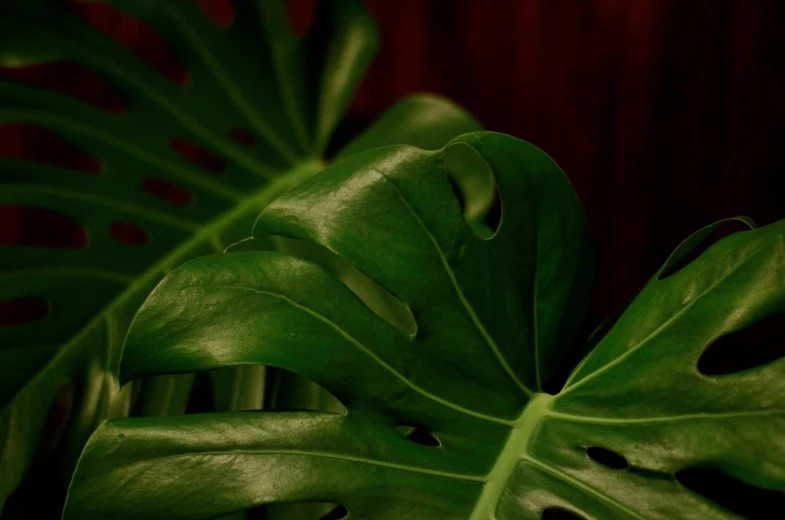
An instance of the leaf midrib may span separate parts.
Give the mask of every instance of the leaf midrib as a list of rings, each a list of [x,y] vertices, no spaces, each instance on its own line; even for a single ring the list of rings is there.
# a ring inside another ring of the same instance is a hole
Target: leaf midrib
[[[469,520],[486,520],[492,517],[495,511],[521,456],[526,452],[541,423],[553,396],[543,393],[538,393],[529,401],[517,420],[510,433],[491,470],[486,477],[486,483]]]

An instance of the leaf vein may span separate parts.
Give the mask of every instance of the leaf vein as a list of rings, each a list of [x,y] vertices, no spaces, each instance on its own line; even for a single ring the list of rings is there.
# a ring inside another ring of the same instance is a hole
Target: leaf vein
[[[209,70],[213,73],[229,99],[264,138],[290,163],[294,163],[297,159],[297,155],[261,118],[257,112],[249,103],[234,83],[232,78],[228,76],[216,59],[205,47],[202,40],[193,31],[189,24],[185,21],[180,9],[175,4],[165,4],[175,24],[191,43]]]
[[[704,297],[722,284],[732,275],[743,266],[761,250],[765,245],[761,245],[720,278],[685,305],[647,336],[615,359],[586,376],[575,383],[565,387],[559,395],[559,397],[566,395],[590,380],[612,368],[620,364],[656,337],[684,315],[698,302]],[[599,348],[599,344],[595,349]]]
[[[535,466],[549,474],[579,489],[585,493],[617,509],[626,513],[632,518],[639,520],[648,520],[636,511],[631,509],[620,501],[585,483],[560,470],[529,455],[523,455],[521,459]]]
[[[645,424],[667,422],[676,422],[694,420],[721,420],[762,415],[785,415],[785,409],[769,409],[765,410],[752,410],[736,412],[722,413],[700,413],[655,417],[633,418],[622,418],[604,417],[584,416],[552,411],[548,412],[544,415],[568,421],[598,424],[617,424],[621,425],[634,424]]]
[[[434,247],[457,295],[460,302],[470,318],[473,324],[490,348],[504,370],[521,390],[528,396],[532,396],[533,392],[519,379],[482,323],[462,290],[442,248],[426,224],[405,197],[398,186],[383,172],[377,169],[373,169],[392,186],[407,209],[414,217]]]
[[[411,381],[362,343],[337,324],[322,314],[281,294],[270,291],[238,286],[216,286],[215,288],[221,289],[250,291],[280,299],[295,308],[310,315],[329,326],[346,340],[403,383],[427,399],[464,414],[483,420],[509,426],[515,424],[510,421],[471,410],[446,400],[429,392]]]
[[[360,457],[342,454],[293,449],[255,449],[251,450],[240,450],[210,451],[163,456],[155,458],[156,461],[179,458],[186,456],[219,456],[242,455],[288,455],[312,457],[318,457],[377,466],[398,470],[448,478],[463,480],[481,483],[485,481],[485,477],[478,475],[468,475],[404,465]]]

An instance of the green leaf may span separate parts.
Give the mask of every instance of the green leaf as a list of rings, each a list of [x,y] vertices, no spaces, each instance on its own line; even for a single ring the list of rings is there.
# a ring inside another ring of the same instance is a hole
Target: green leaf
[[[123,97],[128,108],[123,115],[112,114],[63,94],[0,80],[0,122],[23,122],[43,126],[102,162],[102,172],[96,176],[31,162],[0,159],[0,204],[40,207],[74,219],[88,232],[89,244],[82,250],[0,246],[0,300],[40,296],[48,301],[52,311],[44,320],[0,329],[0,506],[21,481],[36,452],[50,406],[62,387],[75,383],[78,392],[63,443],[66,472],[73,467],[88,435],[105,417],[128,414],[133,391],[120,392],[117,376],[121,343],[135,311],[164,274],[186,260],[221,250],[248,235],[255,217],[271,199],[324,168],[321,155],[377,45],[376,29],[358,0],[323,1],[312,31],[303,40],[293,36],[280,0],[236,2],[237,18],[230,28],[219,28],[192,1],[114,0],[109,3],[148,24],[164,37],[189,72],[190,82],[185,86],[175,85],[75,14],[64,2],[52,0],[10,0],[0,6],[0,61],[16,65],[55,59],[75,60],[99,72]],[[477,124],[459,108],[439,98],[417,97],[392,108],[383,133],[373,126],[352,147],[353,152],[385,141],[439,148],[450,138],[477,129]],[[153,378],[140,386],[136,412],[162,416],[183,413],[192,378]],[[215,374],[218,409],[243,409],[258,404],[265,374],[256,367]],[[227,166],[221,175],[208,171],[178,155],[169,144],[175,139],[186,139],[218,157]],[[171,205],[142,189],[146,177],[174,183],[189,191],[195,202],[187,207]],[[127,222],[144,231],[149,242],[133,248],[112,238],[109,227],[115,222]],[[235,127],[252,134],[257,145],[251,150],[229,137]],[[424,121],[419,110],[438,116]]]
[[[673,476],[682,469],[711,466],[752,485],[785,491],[785,359],[720,377],[700,374],[696,362],[715,339],[785,310],[785,222],[727,236],[676,272],[658,271],[554,396],[540,391],[579,322],[586,301],[588,252],[583,212],[564,175],[546,155],[528,144],[500,134],[474,133],[454,139],[442,151],[428,152],[409,147],[386,147],[354,155],[304,182],[268,206],[256,223],[256,233],[310,241],[340,255],[409,307],[417,326],[412,336],[375,312],[349,287],[318,265],[273,251],[240,251],[192,260],[169,274],[151,295],[132,323],[123,355],[122,380],[259,362],[285,368],[310,378],[334,394],[349,409],[346,414],[315,411],[212,414],[165,419],[114,419],[101,426],[87,445],[71,486],[64,518],[205,519],[271,502],[329,502],[347,507],[350,518],[487,520],[540,519],[546,509],[556,508],[597,519],[740,518],[728,510],[681,485]],[[467,224],[449,185],[446,158],[454,147],[469,147],[494,175],[503,201],[501,226],[490,239],[478,238]],[[686,241],[664,266],[672,269],[716,227],[708,227]],[[439,447],[414,442],[400,432],[414,428],[425,432]],[[613,452],[615,462],[603,462],[596,452]]]

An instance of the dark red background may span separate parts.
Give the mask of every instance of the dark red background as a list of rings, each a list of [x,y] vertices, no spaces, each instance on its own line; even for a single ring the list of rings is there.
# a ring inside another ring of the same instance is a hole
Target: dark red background
[[[424,91],[440,93],[460,102],[489,129],[509,133],[538,145],[551,155],[568,174],[586,208],[597,249],[598,269],[594,311],[597,317],[608,313],[626,300],[663,261],[680,240],[699,227],[721,218],[744,213],[763,225],[785,217],[783,170],[785,166],[785,1],[766,0],[367,0],[366,4],[378,22],[382,38],[381,49],[350,110],[342,131],[343,138],[365,125],[403,95]],[[45,70],[13,72],[14,77],[31,79],[94,99],[115,110],[119,105],[91,72],[60,65]],[[94,10],[90,17],[177,80],[184,79],[183,73],[162,51],[158,41],[131,22]],[[8,210],[1,213],[0,243],[35,239],[29,236],[51,231],[51,226]],[[0,130],[0,154],[35,156],[42,140],[40,133],[16,126]],[[314,8],[314,0],[290,1],[295,26],[305,28]],[[48,160],[78,161],[88,171],[92,165],[63,147],[60,159],[47,144]],[[223,0],[200,0],[221,17]]]

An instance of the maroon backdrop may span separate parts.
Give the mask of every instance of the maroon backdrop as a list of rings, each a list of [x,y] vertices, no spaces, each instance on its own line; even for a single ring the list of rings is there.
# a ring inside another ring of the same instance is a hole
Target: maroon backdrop
[[[625,301],[664,260],[681,239],[699,227],[723,217],[746,214],[762,225],[784,217],[782,173],[785,166],[785,65],[785,1],[766,0],[367,0],[367,5],[379,23],[383,46],[350,110],[344,135],[362,127],[403,95],[425,91],[443,94],[461,103],[488,128],[524,138],[547,151],[566,170],[586,208],[597,250],[598,266],[594,316],[604,315]],[[119,104],[90,71],[60,66],[9,73],[14,77],[42,83],[96,100],[112,110]],[[160,43],[135,24],[95,9],[90,18],[176,79],[184,74],[161,50]],[[0,155],[33,155],[46,148],[49,160],[56,160],[51,143],[41,147],[41,133],[17,125],[0,129]],[[51,227],[7,209],[0,213],[0,243],[29,240],[32,233],[51,232]],[[314,0],[290,1],[295,25],[305,28],[313,11]],[[61,156],[90,170],[90,163],[61,144]],[[222,0],[200,0],[221,15]]]

